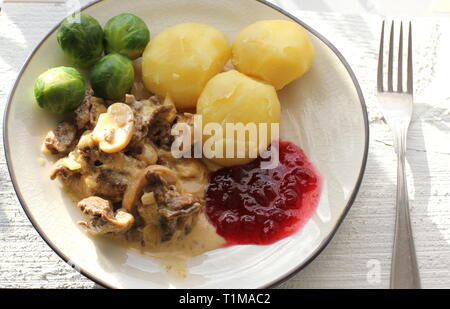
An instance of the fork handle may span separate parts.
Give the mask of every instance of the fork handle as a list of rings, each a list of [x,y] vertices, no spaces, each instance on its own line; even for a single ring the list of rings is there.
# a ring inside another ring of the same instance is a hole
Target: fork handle
[[[390,286],[394,289],[420,289],[420,280],[411,226],[409,211],[409,205],[406,176],[405,171],[405,163],[406,143],[407,127],[396,132],[396,147],[398,159],[397,182],[397,190],[395,234],[391,270],[391,279]]]

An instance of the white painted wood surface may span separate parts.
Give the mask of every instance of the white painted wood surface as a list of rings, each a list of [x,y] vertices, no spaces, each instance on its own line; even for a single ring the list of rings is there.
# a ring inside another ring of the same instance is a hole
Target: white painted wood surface
[[[299,10],[295,0],[274,0],[330,39],[344,55],[354,70],[363,89],[369,112],[371,135],[370,153],[364,181],[354,205],[334,238],[321,255],[299,274],[282,284],[282,288],[388,288],[390,262],[394,228],[396,169],[396,159],[392,145],[391,135],[379,112],[374,94],[379,31],[381,19],[377,14],[347,14]],[[407,158],[411,213],[423,288],[450,288],[450,87],[448,75],[450,64],[448,53],[450,46],[450,18],[444,14],[438,16],[413,18],[415,49],[416,98],[414,115],[409,134]],[[93,288],[95,284],[72,269],[49,248],[36,232],[25,215],[14,193],[7,170],[4,155],[0,155],[0,288]],[[42,3],[17,4],[8,1],[2,5],[0,16],[0,105],[2,114],[11,88],[26,57],[51,28],[67,14],[67,8],[61,3],[46,4]]]

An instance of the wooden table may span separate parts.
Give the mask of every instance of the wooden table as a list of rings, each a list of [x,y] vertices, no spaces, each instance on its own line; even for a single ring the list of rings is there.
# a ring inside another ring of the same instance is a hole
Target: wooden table
[[[381,18],[374,7],[361,13],[355,12],[343,13],[330,10],[315,11],[302,9],[298,1],[290,0],[280,0],[275,2],[289,10],[331,40],[344,55],[354,70],[364,92],[369,112],[371,135],[370,153],[365,177],[356,201],[335,237],[319,257],[300,273],[281,286],[287,288],[388,288],[394,225],[396,180],[396,159],[392,145],[391,135],[381,116],[374,96],[378,42]],[[416,100],[413,120],[410,130],[407,154],[411,213],[423,288],[450,288],[450,86],[448,74],[450,67],[448,52],[450,48],[450,18],[444,14],[407,18],[403,20],[413,20],[415,49]],[[58,257],[44,242],[36,232],[25,215],[16,197],[10,181],[4,156],[0,156],[0,288],[93,288],[95,284],[75,271]],[[3,112],[9,92],[26,57],[50,29],[68,13],[64,3],[39,1],[34,3],[4,1],[0,14],[0,105]]]

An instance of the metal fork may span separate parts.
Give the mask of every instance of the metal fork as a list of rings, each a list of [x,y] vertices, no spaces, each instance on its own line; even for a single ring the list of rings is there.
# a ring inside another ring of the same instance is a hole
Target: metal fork
[[[378,100],[382,110],[383,115],[393,134],[398,161],[397,178],[397,189],[395,235],[391,268],[391,279],[390,284],[391,288],[420,288],[420,280],[409,214],[409,206],[407,186],[405,170],[405,160],[407,133],[411,120],[413,105],[413,76],[412,53],[412,30],[411,21],[409,24],[407,70],[407,86],[404,90],[403,83],[403,22],[400,26],[400,34],[398,52],[397,90],[394,90],[393,72],[394,42],[394,21],[391,26],[388,58],[387,89],[385,89],[383,81],[383,64],[384,36],[385,22],[383,21],[381,34],[378,67],[378,76],[377,80],[378,96]]]

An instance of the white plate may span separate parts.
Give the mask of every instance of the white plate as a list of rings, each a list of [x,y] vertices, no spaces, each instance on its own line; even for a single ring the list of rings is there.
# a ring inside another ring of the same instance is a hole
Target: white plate
[[[186,279],[181,280],[164,271],[161,262],[134,251],[88,237],[75,223],[81,217],[73,202],[63,192],[57,182],[50,181],[48,174],[51,165],[40,166],[39,162],[41,141],[48,130],[53,128],[59,120],[37,108],[33,98],[33,82],[39,74],[51,67],[70,64],[58,47],[56,39],[56,28],[38,45],[25,64],[12,91],[5,114],[4,129],[4,143],[7,160],[13,184],[23,208],[37,230],[44,239],[61,257],[94,281],[107,287],[123,288],[257,288],[273,286],[297,272],[314,259],[329,242],[354,200],[362,179],[367,157],[369,135],[366,109],[361,91],[354,75],[341,54],[324,38],[311,28],[287,13],[263,1],[249,0],[228,0],[224,1],[206,0],[136,0],[132,1],[106,0],[88,6],[82,10],[95,17],[104,25],[109,18],[124,12],[134,13],[145,20],[153,35],[174,24],[191,21],[207,23],[220,29],[231,39],[239,30],[253,22],[264,19],[291,19],[301,24],[309,31],[316,50],[316,56],[313,68],[306,76],[290,85],[280,93],[283,111],[281,138],[295,142],[302,147],[316,166],[324,180],[324,187],[317,212],[301,231],[290,237],[268,246],[236,246],[212,251],[192,259],[188,263],[189,274]]]

